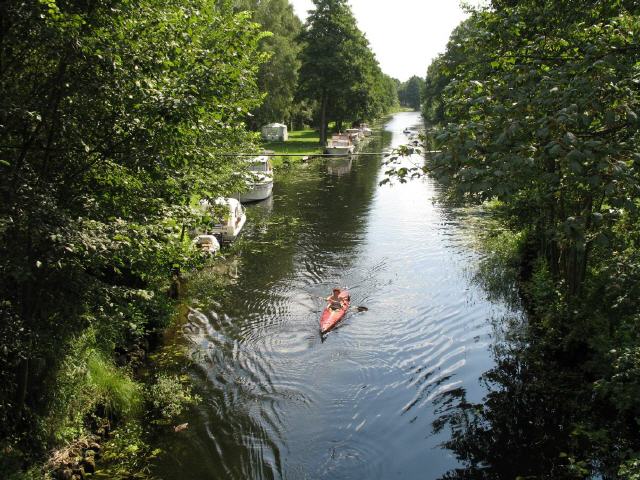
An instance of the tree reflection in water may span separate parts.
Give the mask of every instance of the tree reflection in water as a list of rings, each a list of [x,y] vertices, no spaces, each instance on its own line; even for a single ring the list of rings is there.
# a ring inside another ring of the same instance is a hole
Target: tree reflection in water
[[[562,368],[552,355],[553,349],[535,336],[524,319],[510,318],[496,322],[497,341],[493,348],[496,366],[480,378],[488,392],[482,404],[467,402],[465,390],[461,388],[442,395],[436,402],[437,419],[433,424],[434,434],[447,428],[451,430],[450,440],[442,445],[452,451],[464,467],[447,472],[442,479],[556,479],[585,478],[599,466],[574,459],[575,452],[581,452],[580,458],[591,458],[592,445],[586,436],[580,435],[578,425],[591,401],[581,369],[574,366]]]

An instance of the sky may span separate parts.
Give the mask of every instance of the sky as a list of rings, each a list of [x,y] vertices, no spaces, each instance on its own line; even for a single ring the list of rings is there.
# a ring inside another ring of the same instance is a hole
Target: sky
[[[466,16],[459,4],[459,0],[348,0],[360,28],[366,35],[383,71],[387,74],[404,81],[413,75],[425,77],[428,66],[437,55],[444,52],[449,37],[452,31]],[[307,16],[307,12],[313,8],[312,0],[290,0],[298,16],[304,21]]]

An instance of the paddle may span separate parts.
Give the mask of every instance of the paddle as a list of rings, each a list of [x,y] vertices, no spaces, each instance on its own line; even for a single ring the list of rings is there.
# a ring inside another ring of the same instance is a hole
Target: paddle
[[[350,306],[349,309],[350,312],[354,312],[361,313],[369,311],[368,307],[362,306]],[[344,287],[344,289],[348,291],[354,288],[357,288],[358,284],[354,286],[348,287]]]

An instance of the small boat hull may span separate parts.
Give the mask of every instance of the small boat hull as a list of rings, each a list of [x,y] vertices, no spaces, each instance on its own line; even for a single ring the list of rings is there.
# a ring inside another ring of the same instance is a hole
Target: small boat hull
[[[235,241],[242,229],[245,224],[247,219],[245,214],[243,212],[242,216],[238,217],[235,222],[228,224],[227,228],[223,231],[221,235],[224,241],[231,242]]]
[[[348,290],[342,290],[339,296],[342,300],[343,305],[342,308],[336,310],[326,307],[323,312],[320,321],[320,330],[322,334],[327,333],[337,326],[338,323],[342,320],[349,308],[350,304],[350,296]]]
[[[354,146],[350,146],[348,147],[326,147],[325,149],[325,153],[329,155],[338,156],[347,156],[351,155],[354,151],[355,150]]]
[[[255,202],[264,200],[268,198],[272,195],[273,187],[273,181],[255,184],[254,184],[250,190],[246,192],[239,194],[238,198],[242,203],[249,202]]]
[[[194,245],[202,252],[210,255],[214,255],[220,250],[220,246],[219,242],[215,236],[211,235],[199,235],[194,241]]]

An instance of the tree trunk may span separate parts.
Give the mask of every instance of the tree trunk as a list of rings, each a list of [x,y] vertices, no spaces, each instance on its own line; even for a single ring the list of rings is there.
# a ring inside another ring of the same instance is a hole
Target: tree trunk
[[[24,408],[26,401],[28,391],[29,377],[29,359],[21,359],[18,365],[17,372],[17,386],[15,402],[16,400],[16,410],[15,408],[16,418],[20,417]]]
[[[326,114],[328,99],[326,93],[323,92],[321,103],[320,129],[320,142],[321,146],[326,146],[327,136],[327,121]]]

